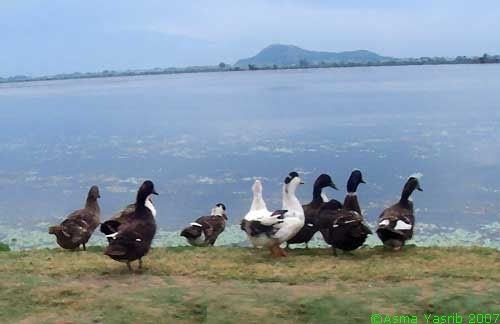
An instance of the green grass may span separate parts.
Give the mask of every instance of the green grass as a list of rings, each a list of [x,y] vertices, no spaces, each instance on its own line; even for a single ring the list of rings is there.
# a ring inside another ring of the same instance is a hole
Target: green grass
[[[156,248],[144,259],[145,269],[140,273],[128,273],[125,265],[113,261],[103,255],[101,247],[90,247],[87,252],[71,252],[55,249],[1,252],[0,257],[0,318],[2,323],[253,323],[369,323],[370,313],[399,314],[494,312],[500,311],[500,251],[487,248],[427,248],[410,246],[400,253],[385,252],[381,247],[363,249],[334,258],[329,249],[291,250],[288,258],[276,259],[269,257],[267,251],[247,248],[194,248],[190,247]]]

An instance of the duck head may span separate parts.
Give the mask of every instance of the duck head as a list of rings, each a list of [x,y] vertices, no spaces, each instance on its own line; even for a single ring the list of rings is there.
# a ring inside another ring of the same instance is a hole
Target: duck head
[[[353,170],[348,180],[347,185],[347,192],[350,193],[355,193],[359,184],[363,183],[364,184],[366,183],[363,179],[361,171],[357,169]]]
[[[316,180],[314,184],[314,188],[322,189],[323,188],[330,187],[336,190],[338,190],[337,186],[336,186],[331,178],[328,174],[321,174]]]
[[[410,176],[405,184],[402,192],[401,201],[408,201],[408,200],[411,195],[415,190],[419,191],[423,191],[423,190],[420,185],[419,180],[421,176],[420,174],[415,174],[411,176]]]
[[[284,183],[284,189],[286,193],[292,192],[296,192],[295,191],[299,185],[304,184],[299,176],[300,175],[296,172],[290,172],[288,176],[285,178]]]
[[[138,191],[136,202],[141,205],[145,204],[146,200],[153,200],[150,198],[154,195],[158,195],[158,194],[155,189],[153,182],[149,180],[147,180],[143,182]]]
[[[254,195],[261,194],[262,194],[263,187],[261,181],[256,179],[252,187],[252,192],[253,190]]]
[[[98,200],[96,199],[101,198],[100,193],[98,186],[94,185],[90,188],[90,189],[88,193],[88,200]]]
[[[218,203],[212,210],[211,215],[214,216],[221,216],[226,220],[227,220],[226,209],[225,205],[222,203]]]

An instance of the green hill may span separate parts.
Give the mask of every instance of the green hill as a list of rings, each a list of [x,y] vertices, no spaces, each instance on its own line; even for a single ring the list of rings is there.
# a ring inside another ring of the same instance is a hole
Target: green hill
[[[124,264],[117,263],[102,255],[101,248],[94,247],[85,252],[71,252],[55,249],[0,252],[0,317],[4,323],[268,323],[370,323],[370,313],[393,315],[414,314],[419,316],[419,323],[425,323],[424,314],[458,314],[497,312],[500,308],[500,251],[487,248],[426,248],[409,246],[399,253],[386,252],[380,247],[366,248],[334,258],[329,249],[291,250],[288,258],[275,259],[268,256],[268,251],[245,248],[194,248],[190,247],[154,248],[144,261],[145,268],[142,273],[128,273]]]
[[[247,67],[248,65],[265,66],[271,66],[275,65],[282,66],[287,66],[304,64],[339,63],[362,63],[379,62],[393,60],[394,58],[381,56],[373,52],[362,50],[339,52],[325,52],[306,50],[296,46],[290,45],[274,44],[265,48],[256,55],[250,58],[242,59],[236,62],[234,66],[243,67]]]

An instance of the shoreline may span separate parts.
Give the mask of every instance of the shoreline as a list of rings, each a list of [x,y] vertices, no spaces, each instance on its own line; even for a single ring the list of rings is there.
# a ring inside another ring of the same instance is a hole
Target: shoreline
[[[232,72],[244,72],[290,70],[328,69],[369,67],[383,67],[406,66],[465,65],[479,65],[500,64],[500,62],[488,62],[484,63],[476,62],[457,62],[450,61],[446,62],[435,62],[431,63],[419,62],[390,62],[376,63],[358,64],[354,63],[350,64],[339,64],[323,66],[316,65],[306,66],[255,67],[251,69],[245,68],[225,68],[223,69],[214,67],[173,68],[159,69],[161,70],[154,69],[130,71],[116,71],[90,72],[79,72],[38,77],[18,76],[4,78],[0,77],[0,85],[32,82],[55,81],[90,79],[98,79],[120,77],[137,77],[144,76],[167,75],[184,74]]]

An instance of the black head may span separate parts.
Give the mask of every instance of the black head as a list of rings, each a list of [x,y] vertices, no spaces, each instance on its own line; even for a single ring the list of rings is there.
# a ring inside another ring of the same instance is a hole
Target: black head
[[[88,198],[95,199],[101,198],[98,186],[94,185],[90,188],[90,189],[88,193]]]
[[[143,182],[138,191],[137,197],[137,201],[146,201],[147,198],[151,195],[158,195],[158,194],[155,190],[153,182],[149,180],[147,180]]]
[[[330,187],[336,190],[338,190],[338,189],[331,178],[328,174],[321,174],[316,180],[314,184],[314,187],[317,188],[321,188]]]
[[[299,178],[300,180],[299,174],[296,172],[290,172],[288,176],[285,178],[284,182],[285,184],[289,184],[294,178]],[[303,184],[303,182],[300,182],[300,184]]]
[[[423,191],[421,187],[420,186],[418,178],[414,176],[410,176],[404,186],[401,198],[402,201],[407,201],[410,196],[414,190]]]
[[[347,192],[352,192],[350,193],[356,192],[357,188],[360,183],[366,183],[363,179],[361,171],[357,169],[353,170],[348,180],[347,185]]]
[[[420,187],[419,179],[413,176],[412,176],[410,177],[409,177],[405,185],[405,189],[408,188],[411,192],[415,190],[422,191],[424,190]]]
[[[222,208],[223,211],[226,211],[226,206],[222,203],[218,203],[217,202],[216,207],[218,207]]]

